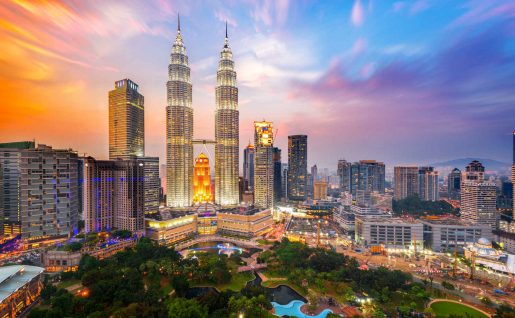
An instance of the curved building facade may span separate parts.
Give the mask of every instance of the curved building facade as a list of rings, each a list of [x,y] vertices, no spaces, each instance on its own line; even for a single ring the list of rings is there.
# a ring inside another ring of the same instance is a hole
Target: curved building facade
[[[167,106],[166,110],[167,120],[166,145],[167,145],[167,205],[171,207],[182,207],[191,206],[193,202],[193,120],[192,97],[192,86],[190,76],[190,69],[188,63],[188,57],[186,53],[186,48],[183,43],[179,21],[176,39],[173,45],[168,69],[167,96]]]
[[[232,52],[229,46],[226,25],[226,34],[224,46],[220,54],[220,59],[217,74],[216,101],[215,128],[215,202],[223,206],[232,205],[237,205],[239,202],[239,189],[238,185],[239,171],[239,121],[238,98],[238,89],[236,85],[236,73],[234,69],[234,62],[232,58]]]

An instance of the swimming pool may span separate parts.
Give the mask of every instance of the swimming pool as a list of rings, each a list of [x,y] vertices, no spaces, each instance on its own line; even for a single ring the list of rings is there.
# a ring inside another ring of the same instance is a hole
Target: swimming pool
[[[293,316],[299,318],[324,318],[330,313],[332,313],[332,310],[328,309],[323,310],[319,315],[313,316],[307,315],[301,312],[300,308],[306,303],[299,300],[294,300],[289,303],[285,305],[281,305],[275,302],[271,302],[275,310],[275,315],[282,317],[286,315],[289,316]]]

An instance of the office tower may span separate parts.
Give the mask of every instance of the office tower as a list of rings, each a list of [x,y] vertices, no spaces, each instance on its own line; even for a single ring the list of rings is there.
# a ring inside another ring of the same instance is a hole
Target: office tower
[[[512,197],[513,203],[512,219],[515,220],[515,165],[513,165],[512,168],[512,183],[513,193]]]
[[[400,200],[410,196],[417,195],[419,190],[418,167],[408,166],[398,166],[394,168],[394,197],[396,200]]]
[[[2,193],[3,201],[2,207],[3,213],[2,218],[3,222],[3,226],[0,232],[3,232],[7,236],[12,236],[20,234],[21,230],[20,191],[20,182],[21,176],[20,172],[21,156],[21,149],[31,149],[35,147],[35,143],[31,141],[20,142],[0,143],[0,162],[2,165],[2,176],[3,185],[0,189]]]
[[[484,182],[485,181],[479,182],[475,180],[466,180],[462,183],[461,192],[461,218],[472,222],[475,224],[489,224],[493,231],[496,227],[499,216],[496,209],[496,186],[494,183]]]
[[[439,199],[438,182],[438,171],[434,170],[434,167],[419,167],[419,188],[418,193],[421,200],[426,201],[436,201]]]
[[[515,166],[515,131],[513,131],[512,140],[512,146],[513,158],[512,163],[513,161],[513,166]]]
[[[254,138],[255,151],[254,162],[254,201],[256,206],[265,209],[273,206],[273,196],[274,170],[272,158],[273,148],[273,131],[272,122],[260,121],[262,122],[254,122],[255,133]]]
[[[45,145],[38,145],[38,148],[21,149],[20,175],[20,200],[21,228],[22,238],[32,241],[50,238],[66,237],[76,231],[79,218],[78,193],[78,158],[77,153],[70,150],[53,149]]]
[[[188,58],[182,38],[179,19],[176,39],[172,47],[168,71],[167,94],[167,106],[166,110],[167,118],[167,130],[166,134],[167,152],[167,205],[173,207],[186,207],[192,205],[193,195],[193,143],[192,145],[193,130],[192,86],[190,76],[190,69],[188,65]]]
[[[328,185],[326,181],[315,181],[314,184],[313,199],[316,200],[322,200],[327,198],[327,191]]]
[[[145,202],[144,198],[145,184],[144,186],[145,163],[138,159],[97,160],[87,156],[84,160],[84,205],[83,218],[85,222],[85,233],[113,229],[128,230],[137,235],[142,235],[144,231]]]
[[[115,89],[109,92],[109,159],[139,157],[144,156],[144,97],[138,91],[138,85],[129,79],[124,79],[115,82]]]
[[[249,143],[247,147],[244,149],[243,168],[243,174],[244,190],[247,191],[253,191],[254,185],[254,155],[255,151],[253,145]]]
[[[342,192],[351,192],[351,163],[343,159],[342,159],[338,161],[337,170],[337,174],[339,178],[339,186]]]
[[[307,184],[308,180],[307,163],[307,135],[293,135],[288,137],[288,200],[303,201],[307,199]]]
[[[287,187],[288,169],[288,164],[286,163],[282,163],[281,166],[281,177],[282,183],[281,181],[282,193],[282,198],[287,199],[288,195],[287,194]]]
[[[385,187],[385,167],[384,163],[373,160],[360,160],[359,162],[355,162],[350,165],[350,171],[345,163],[342,163],[342,168],[341,173],[348,173],[351,175],[343,175],[339,178],[346,180],[349,180],[350,191],[355,198],[357,195],[357,191],[360,190],[371,192],[376,191],[380,193],[384,193]]]
[[[226,23],[226,32],[224,46],[220,54],[220,57],[217,74],[215,127],[215,199],[216,203],[223,206],[228,205],[237,205],[239,202],[239,190],[238,186],[239,170],[239,121],[238,98],[238,89],[236,85],[236,73],[234,69],[234,62],[232,56],[232,52],[229,46]]]
[[[273,171],[274,176],[273,177],[273,195],[274,199],[273,200],[274,204],[275,204],[281,201],[282,195],[282,174],[281,153],[281,149],[274,147],[272,151]]]
[[[159,157],[139,157],[137,159],[139,163],[143,163],[144,179],[144,211],[145,215],[150,215],[155,214],[159,212],[160,198],[160,189],[159,166]]]
[[[316,163],[315,165],[311,167],[311,174],[313,182],[313,184],[317,181],[318,181],[319,177],[318,179],[318,169]]]
[[[212,202],[211,181],[210,166],[208,157],[202,152],[195,160],[194,171],[194,182],[193,180],[194,188],[194,197],[193,199],[194,203]]]
[[[458,168],[454,168],[450,174],[448,176],[448,181],[447,179],[448,187],[448,195],[449,199],[454,200],[458,200],[460,199],[461,179],[461,172]]]
[[[462,182],[467,181],[483,182],[484,180],[484,173],[485,169],[483,165],[479,161],[475,160],[470,163],[467,166],[462,179]]]

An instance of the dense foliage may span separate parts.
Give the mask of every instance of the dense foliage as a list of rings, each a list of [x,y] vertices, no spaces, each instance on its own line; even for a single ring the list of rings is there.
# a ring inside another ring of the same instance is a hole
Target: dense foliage
[[[406,214],[414,216],[434,215],[453,214],[457,214],[458,210],[453,208],[448,202],[444,201],[423,201],[416,195],[399,200],[393,200],[392,205],[394,214],[399,215]]]

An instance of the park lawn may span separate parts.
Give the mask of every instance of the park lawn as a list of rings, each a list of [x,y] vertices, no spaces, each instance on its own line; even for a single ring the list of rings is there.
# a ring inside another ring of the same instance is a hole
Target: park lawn
[[[56,287],[62,289],[67,288],[76,284],[82,283],[81,282],[81,280],[77,279],[70,279],[68,280],[62,281],[57,284]]]
[[[439,302],[434,302],[431,306],[437,318],[444,318],[450,315],[455,315],[464,317],[469,316],[475,318],[487,318],[487,316],[480,312],[470,307],[460,304],[444,301]]]
[[[229,283],[221,284],[216,284],[214,287],[221,291],[230,290],[238,292],[239,291],[244,288],[247,282],[252,280],[256,277],[255,276],[252,272],[241,272],[243,273],[239,273],[233,274]]]

